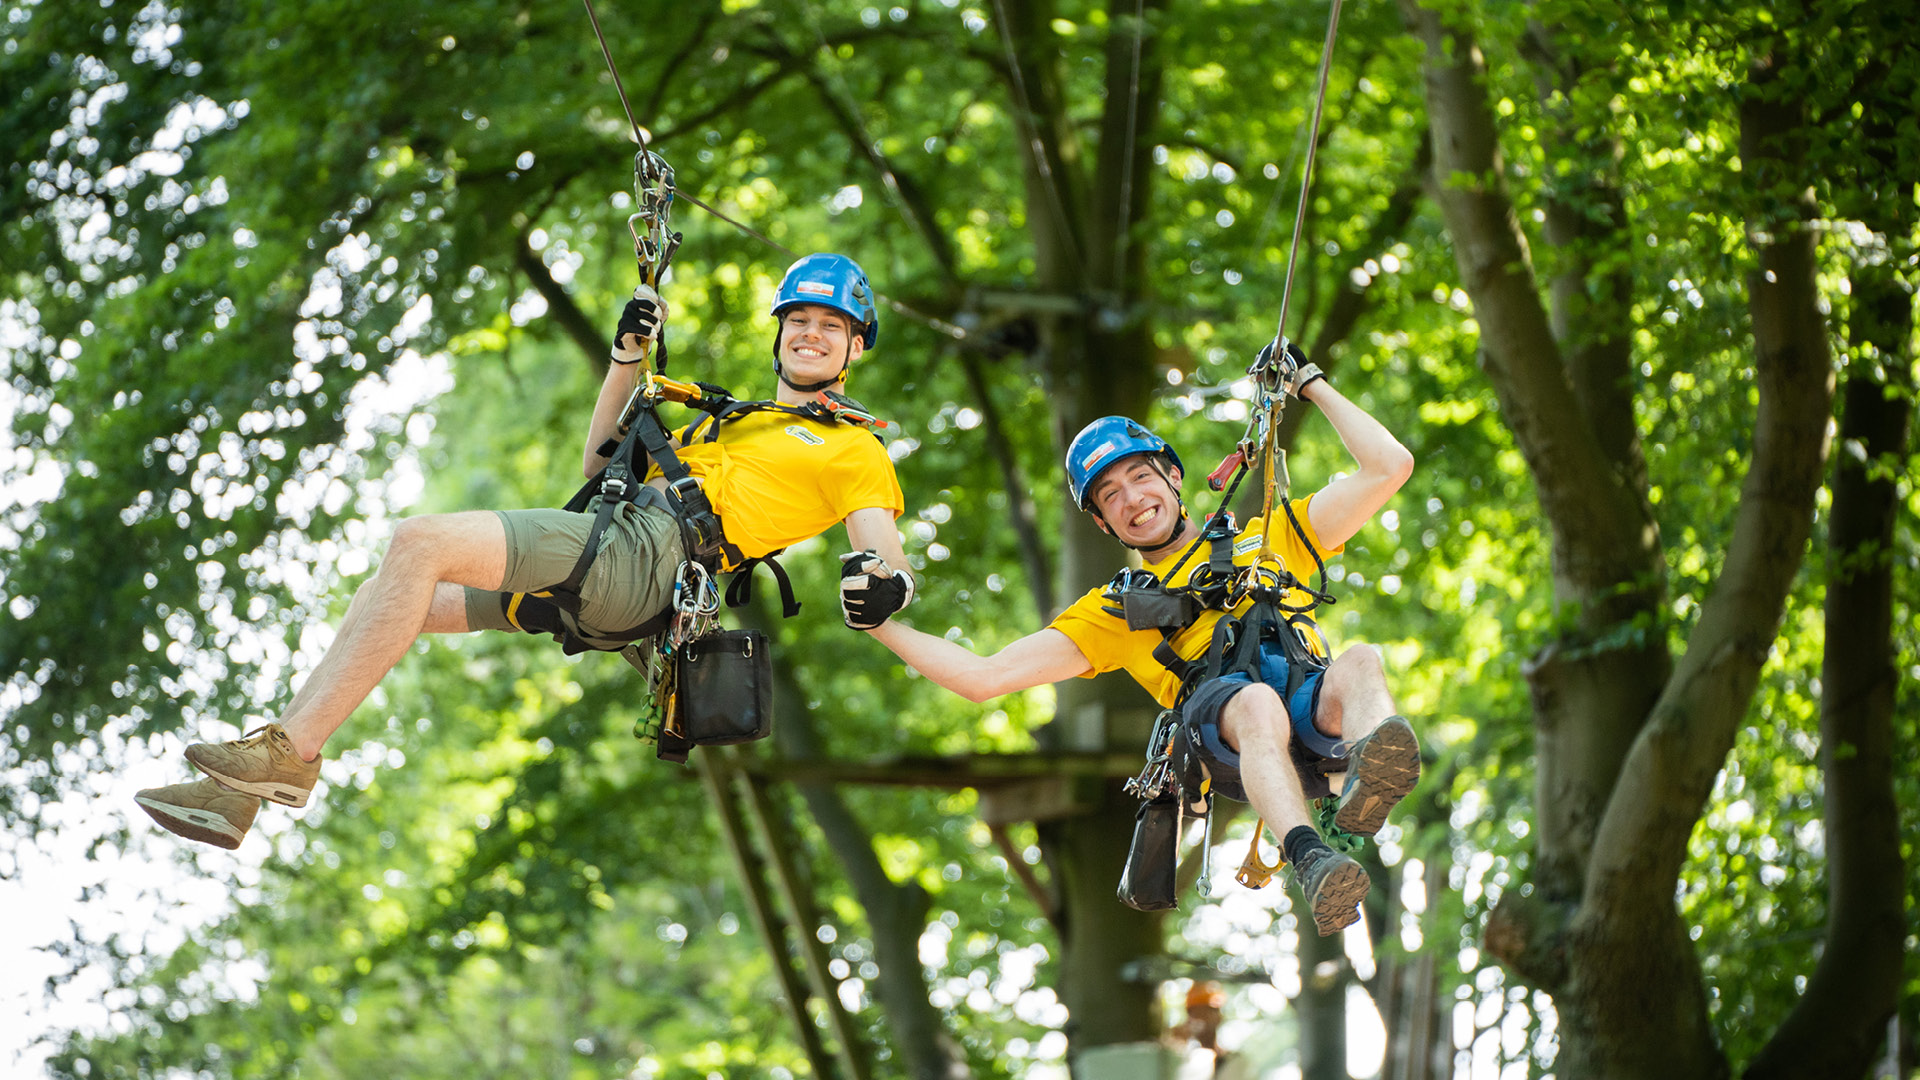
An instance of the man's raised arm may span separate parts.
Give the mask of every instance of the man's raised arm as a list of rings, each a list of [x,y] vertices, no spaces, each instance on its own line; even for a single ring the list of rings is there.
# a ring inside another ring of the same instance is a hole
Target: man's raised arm
[[[641,285],[623,311],[613,342],[608,370],[595,405],[584,449],[583,470],[586,478],[592,478],[609,460],[598,451],[608,439],[617,437],[617,427],[620,415],[637,383],[642,361],[658,338],[666,313],[665,304],[651,288]],[[644,469],[645,452],[636,453],[635,468]]]
[[[1413,456],[1381,423],[1337,391],[1325,378],[1316,378],[1300,386],[1300,396],[1320,408],[1359,467],[1357,471],[1331,482],[1313,497],[1307,508],[1310,522],[1323,547],[1331,549],[1346,543],[1375,515],[1409,478],[1414,466]]]

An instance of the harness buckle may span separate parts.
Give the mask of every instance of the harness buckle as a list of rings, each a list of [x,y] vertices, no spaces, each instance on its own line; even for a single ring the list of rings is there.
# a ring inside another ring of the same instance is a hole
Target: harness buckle
[[[677,501],[684,505],[690,503],[697,496],[704,496],[703,490],[698,483],[695,477],[688,475],[668,482],[667,487]]]

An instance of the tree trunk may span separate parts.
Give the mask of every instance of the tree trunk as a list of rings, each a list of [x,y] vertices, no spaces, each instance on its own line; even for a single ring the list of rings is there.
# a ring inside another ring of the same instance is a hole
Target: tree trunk
[[[1895,759],[1894,713],[1898,683],[1893,642],[1893,541],[1899,505],[1895,478],[1905,462],[1912,391],[1913,300],[1890,260],[1854,268],[1851,360],[1832,475],[1820,720],[1828,873],[1828,929],[1825,948],[1801,1001],[1750,1065],[1747,1080],[1862,1076],[1885,1047],[1888,1021],[1897,1010],[1902,976],[1905,889],[1892,770]],[[1911,213],[1896,213],[1890,225],[1902,237],[1911,230]]]
[[[1540,932],[1489,938],[1489,951],[1534,984],[1553,991],[1560,980],[1557,907],[1578,898],[1596,827],[1624,760],[1669,668],[1663,637],[1648,633],[1664,593],[1664,563],[1649,503],[1622,460],[1633,457],[1616,432],[1604,439],[1594,418],[1630,415],[1631,385],[1593,374],[1602,365],[1589,347],[1574,350],[1586,359],[1573,368],[1540,296],[1525,236],[1508,192],[1483,62],[1475,40],[1414,0],[1401,0],[1402,14],[1425,48],[1424,77],[1433,147],[1432,194],[1442,213],[1481,332],[1483,364],[1539,491],[1552,536],[1554,598],[1573,617],[1570,627],[1524,664],[1536,725],[1536,890],[1531,897],[1510,889],[1501,904],[1535,909],[1502,911],[1496,925],[1538,927]],[[1575,288],[1564,276],[1554,286],[1561,295]]]
[[[915,1080],[956,1080],[972,1075],[966,1053],[947,1031],[941,1011],[932,1005],[919,957],[918,944],[931,903],[917,883],[896,884],[888,877],[873,850],[871,837],[831,784],[801,782],[794,785],[833,851],[866,915],[880,974],[873,984],[875,997],[884,1013],[902,1074]],[[793,674],[791,663],[776,649],[774,664],[776,682],[774,744],[785,758],[807,761],[820,757],[814,714],[803,703],[810,699]],[[742,609],[744,621],[771,632],[773,628],[761,600]]]
[[[1728,1067],[1714,1040],[1696,957],[1673,901],[1689,838],[1701,815],[1777,633],[1790,585],[1803,559],[1824,457],[1833,381],[1824,320],[1818,306],[1811,195],[1802,172],[1800,105],[1773,90],[1774,60],[1768,55],[1757,62],[1741,103],[1742,153],[1759,192],[1752,231],[1760,260],[1748,283],[1759,397],[1752,458],[1725,563],[1682,658],[1634,747],[1597,833],[1581,907],[1570,933],[1567,1041],[1569,1075],[1629,1078],[1721,1077]]]
[[[1301,1080],[1347,1080],[1345,999],[1350,980],[1341,934],[1323,938],[1313,931],[1310,919],[1300,920],[1297,956],[1301,971],[1302,993],[1293,1003],[1299,1030],[1298,1052]]]
[[[1538,734],[1536,895],[1510,889],[1488,931],[1489,951],[1556,995],[1563,1025],[1557,1072],[1569,1078],[1720,1077],[1728,1070],[1714,1038],[1698,961],[1673,899],[1686,849],[1781,620],[1787,589],[1803,558],[1822,461],[1831,376],[1801,192],[1767,191],[1755,232],[1761,267],[1749,286],[1759,404],[1752,457],[1722,574],[1672,675],[1657,626],[1665,574],[1658,533],[1618,432],[1618,360],[1602,352],[1573,364],[1542,303],[1520,221],[1507,191],[1482,59],[1473,38],[1413,0],[1400,0],[1407,22],[1425,47],[1425,84],[1435,151],[1434,188],[1481,331],[1483,363],[1537,487],[1552,537],[1554,598],[1570,606],[1572,628],[1526,664]],[[1764,183],[1795,158],[1782,142],[1800,123],[1786,106],[1769,100],[1759,70],[1742,109],[1743,156]]]
[[[1037,287],[1048,295],[1085,297],[1079,310],[1039,315],[1039,367],[1048,392],[1057,403],[1055,442],[1061,453],[1081,425],[1103,414],[1143,415],[1150,402],[1155,353],[1140,297],[1145,245],[1127,242],[1146,205],[1151,176],[1150,139],[1159,112],[1159,66],[1150,33],[1134,19],[1134,3],[1113,0],[1099,166],[1090,174],[1065,105],[1064,80],[1050,26],[1055,11],[1049,0],[994,0],[994,14],[1009,61],[1009,85],[1022,142],[1027,212],[1036,247]],[[1091,812],[1041,824],[1039,835],[1058,895],[1062,931],[1060,996],[1071,1015],[1068,1032],[1075,1056],[1091,1046],[1153,1040],[1159,1029],[1153,984],[1126,978],[1124,968],[1165,950],[1160,918],[1120,905],[1114,893],[1131,839],[1135,803],[1114,781],[1098,789]],[[1153,709],[1129,680],[1111,677],[1090,682],[1075,679],[1059,687],[1055,718],[1040,734],[1046,749],[1138,749],[1147,737]],[[1055,610],[1111,576],[1122,553],[1062,492],[1054,500],[1064,516]]]

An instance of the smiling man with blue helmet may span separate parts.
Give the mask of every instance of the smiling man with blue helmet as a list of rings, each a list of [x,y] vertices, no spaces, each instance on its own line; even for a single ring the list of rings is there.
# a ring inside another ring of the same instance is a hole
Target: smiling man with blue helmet
[[[852,260],[842,255],[821,253],[802,257],[789,268],[779,285],[771,312],[779,324],[773,346],[774,369],[782,384],[797,393],[813,394],[844,382],[849,366],[860,353],[877,345],[879,327],[873,291],[862,269]],[[795,383],[783,363],[783,350],[799,347],[797,341],[788,340],[789,313],[805,313],[808,308],[819,308],[838,313],[852,321],[854,333],[849,334],[839,357],[840,367],[831,377]]]
[[[1327,773],[1347,772],[1335,817],[1339,828],[1371,837],[1419,778],[1419,745],[1409,724],[1397,715],[1377,649],[1363,645],[1330,658],[1317,633],[1296,614],[1281,629],[1300,635],[1284,645],[1259,635],[1239,670],[1224,670],[1210,651],[1222,618],[1243,618],[1253,600],[1240,600],[1228,612],[1194,604],[1149,627],[1137,627],[1123,601],[1126,589],[1146,585],[1168,594],[1193,587],[1195,577],[1249,567],[1260,556],[1264,536],[1291,579],[1303,582],[1384,506],[1411,474],[1413,457],[1381,424],[1335,390],[1318,368],[1290,349],[1281,364],[1289,394],[1312,403],[1326,416],[1358,466],[1300,502],[1270,531],[1257,518],[1243,529],[1203,537],[1181,499],[1182,462],[1170,444],[1133,419],[1112,415],[1088,423],[1069,445],[1065,462],[1069,495],[1107,534],[1138,552],[1144,566],[1082,596],[1045,627],[988,657],[896,622],[885,622],[871,633],[922,675],[976,702],[1041,684],[1124,669],[1167,709],[1178,709],[1183,730],[1207,771],[1214,792],[1249,803],[1276,829],[1320,934],[1329,935],[1354,922],[1371,882],[1355,859],[1328,846],[1313,826],[1303,775],[1323,791]],[[1309,606],[1304,589],[1292,588],[1283,602],[1294,608]]]
[[[237,741],[189,746],[186,755],[201,779],[138,792],[136,802],[163,827],[190,839],[235,849],[247,833],[263,799],[304,807],[317,780],[324,744],[422,634],[492,630],[544,632],[587,648],[610,649],[656,632],[684,569],[693,561],[707,574],[733,570],[843,523],[853,546],[902,569],[870,578],[865,589],[842,587],[847,618],[880,622],[912,600],[913,585],[894,523],[905,504],[887,449],[861,421],[872,419],[841,394],[850,366],[879,339],[874,291],[862,269],[845,255],[817,254],[801,258],[784,274],[770,312],[777,321],[773,363],[779,382],[773,401],[738,402],[669,441],[692,483],[710,505],[722,536],[714,551],[691,551],[676,502],[669,500],[658,463],[646,470],[643,498],[619,503],[602,519],[595,516],[605,497],[596,496],[584,510],[538,509],[422,515],[399,523],[377,572],[357,593],[329,649],[278,721],[261,724]],[[613,436],[668,312],[655,290],[641,285],[622,313],[585,444],[584,475],[595,478],[619,442]],[[544,601],[570,574],[578,578],[576,612]],[[593,556],[584,554],[592,537],[601,538]]]

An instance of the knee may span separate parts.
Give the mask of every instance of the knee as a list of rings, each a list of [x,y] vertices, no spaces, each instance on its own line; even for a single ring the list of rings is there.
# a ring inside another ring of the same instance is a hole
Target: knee
[[[444,538],[437,519],[440,515],[426,515],[402,519],[396,526],[388,544],[383,566],[391,566],[397,562],[412,563],[427,559],[444,548]]]
[[[1363,644],[1352,647],[1341,653],[1330,666],[1330,675],[1336,668],[1341,678],[1362,682],[1384,684],[1385,678],[1384,660],[1378,647],[1370,644]]]
[[[1222,713],[1221,728],[1223,737],[1242,753],[1248,741],[1272,743],[1285,746],[1291,737],[1291,727],[1282,698],[1272,687],[1262,683],[1254,683],[1233,696]]]

